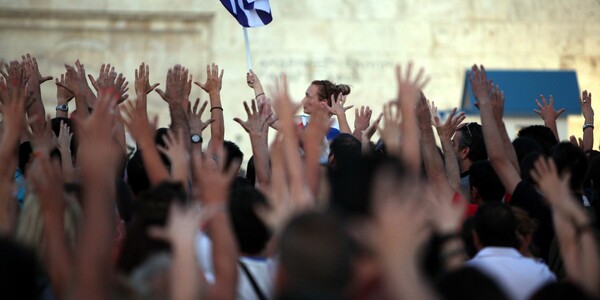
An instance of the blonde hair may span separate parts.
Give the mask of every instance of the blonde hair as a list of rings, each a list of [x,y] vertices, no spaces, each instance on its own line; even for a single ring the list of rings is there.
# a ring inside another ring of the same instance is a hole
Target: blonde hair
[[[45,250],[45,246],[43,222],[43,217],[41,213],[38,194],[32,192],[28,192],[20,214],[16,229],[16,239],[34,250],[39,259],[43,259],[43,255]],[[65,193],[64,196],[66,203],[64,214],[64,226],[66,238],[69,247],[73,248],[75,244],[76,238],[78,233],[79,225],[82,215],[82,210],[80,205],[72,195]]]

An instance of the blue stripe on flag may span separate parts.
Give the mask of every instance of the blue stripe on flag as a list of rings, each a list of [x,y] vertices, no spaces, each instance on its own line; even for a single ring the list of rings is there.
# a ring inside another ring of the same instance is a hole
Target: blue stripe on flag
[[[245,27],[257,27],[269,24],[272,20],[271,9],[268,0],[220,0],[227,10],[235,17],[239,24]]]

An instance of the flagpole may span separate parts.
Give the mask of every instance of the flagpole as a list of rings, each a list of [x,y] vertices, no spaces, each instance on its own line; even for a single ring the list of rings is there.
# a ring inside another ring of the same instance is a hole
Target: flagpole
[[[248,69],[251,70],[253,69],[252,63],[252,59],[251,57],[249,41],[247,29],[246,27],[243,27],[243,29],[245,44],[247,60]]]

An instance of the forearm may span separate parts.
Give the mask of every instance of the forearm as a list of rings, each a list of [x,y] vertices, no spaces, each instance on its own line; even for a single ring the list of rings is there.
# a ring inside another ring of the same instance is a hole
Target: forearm
[[[33,132],[37,132],[43,128],[44,123],[46,120],[45,115],[46,117],[44,105],[41,100],[41,96],[34,96],[36,99],[32,104],[27,110],[27,113],[29,120],[36,120],[30,124]],[[39,93],[39,86],[38,91]]]
[[[45,242],[45,255],[46,267],[49,272],[50,280],[51,280],[54,294],[60,298],[66,298],[69,285],[72,278],[71,275],[73,270],[72,255],[71,250],[70,252],[64,230],[64,225],[62,215],[50,216],[52,215],[43,215]]]
[[[171,164],[171,180],[175,182],[180,182],[184,187],[187,190],[190,174],[190,164],[189,160],[187,161],[183,160],[179,160],[177,161],[172,161]]]
[[[171,124],[170,128],[174,133],[178,133],[180,131],[185,138],[186,148],[189,152],[191,149],[191,140],[189,137],[191,136],[189,124],[185,110],[183,109],[181,105],[177,104],[171,105],[170,103],[169,108],[171,119]]]
[[[445,173],[451,186],[457,191],[460,191],[460,170],[457,158],[453,148],[451,139],[447,136],[440,136],[440,140],[444,156]]]
[[[421,140],[422,145],[421,148],[425,170],[430,183],[435,185],[439,192],[446,194],[452,194],[453,190],[449,183],[444,171],[444,165],[436,147],[435,140],[431,126],[428,119],[424,121],[428,123],[420,124]]]
[[[72,159],[70,150],[62,150],[64,151],[60,151],[61,157],[61,162],[63,174],[64,182],[67,183],[74,183],[76,180],[76,175]]]
[[[516,152],[506,129],[505,124],[502,119],[496,119],[497,130],[501,137],[503,145],[504,152],[507,157],[515,169],[519,173],[520,171],[520,167]]]
[[[219,211],[211,219],[209,225],[210,234],[213,242],[212,245],[213,261],[215,273],[215,283],[210,292],[210,299],[235,299],[237,280],[237,264],[238,254],[234,237],[230,225],[229,215],[224,211]]]
[[[304,150],[306,169],[306,180],[309,187],[313,195],[319,195],[321,179],[321,169],[320,158],[323,152],[323,140],[318,137],[311,137],[307,136],[305,139]]]
[[[223,110],[220,97],[220,92],[209,92],[211,120],[212,119],[214,120],[210,127],[211,133],[211,137],[208,146],[207,153],[217,153],[217,150],[223,147],[224,139],[224,123]]]
[[[550,128],[557,140],[560,141],[559,135],[558,134],[556,120],[552,118],[545,118],[544,121],[544,125],[549,128]]]
[[[594,129],[593,125],[592,127],[586,127],[583,131],[583,150],[586,151],[590,151],[593,149],[594,139],[593,133]],[[584,122],[584,126],[589,124],[592,125],[594,124],[594,119],[592,118],[586,118]]]
[[[345,113],[344,113],[337,115],[338,121],[340,128],[340,132],[342,133],[346,133],[351,134],[352,132],[352,131],[345,115]]]
[[[419,130],[415,113],[415,108],[411,106],[412,107],[402,108],[402,114],[403,118],[402,123],[402,135],[401,158],[402,160],[413,174],[419,173],[421,162],[421,153],[419,137]]]
[[[200,278],[200,274],[194,251],[194,244],[189,242],[194,240],[176,242],[172,244],[172,262],[170,280],[170,289],[171,299],[176,300],[198,299],[200,295],[200,286],[199,282]]]
[[[149,138],[145,141],[138,144],[138,145],[142,152],[142,158],[144,166],[150,182],[153,187],[164,181],[168,180],[169,174],[167,169],[162,162],[153,140]]]
[[[269,186],[271,174],[270,169],[269,157],[268,148],[268,142],[267,131],[263,134],[250,134],[250,137],[254,160],[256,176],[256,180],[257,186],[264,187]]]

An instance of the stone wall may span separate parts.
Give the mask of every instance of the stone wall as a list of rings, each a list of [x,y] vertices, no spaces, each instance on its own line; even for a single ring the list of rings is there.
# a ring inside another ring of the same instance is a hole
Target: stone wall
[[[420,0],[353,1],[349,0],[271,0],[274,22],[266,27],[249,30],[255,70],[267,87],[273,82],[272,78],[283,70],[288,73],[293,97],[299,101],[310,81],[324,78],[353,85],[350,103],[371,105],[378,113],[383,102],[393,97],[395,92],[393,64],[410,60],[425,68],[433,79],[424,92],[443,109],[458,105],[462,92],[464,70],[474,63],[481,63],[492,69],[573,69],[577,71],[580,87],[600,96],[598,81],[600,73],[600,4],[598,0],[563,1],[559,0],[450,0],[446,1]],[[226,123],[226,138],[239,142],[248,158],[251,152],[245,133],[231,118],[238,116],[245,117],[241,102],[254,96],[245,83],[246,62],[242,30],[217,0],[145,1],[126,1],[104,0],[89,1],[29,0],[16,1],[0,0],[0,59],[11,60],[28,51],[38,57],[43,74],[59,75],[63,71],[62,64],[80,57],[90,73],[96,74],[101,62],[112,62],[132,80],[134,68],[143,60],[151,65],[151,78],[164,84],[164,75],[168,67],[179,62],[192,69],[195,79],[205,80],[205,64],[215,61],[225,68],[223,99]],[[161,114],[161,125],[167,125],[166,105],[155,95],[150,98],[152,112]],[[48,83],[43,88],[47,106],[52,112],[54,87]],[[569,118],[568,131],[581,135],[581,118]],[[195,86],[193,96],[208,97]],[[531,98],[516,101],[532,101],[532,110],[535,105]]]

